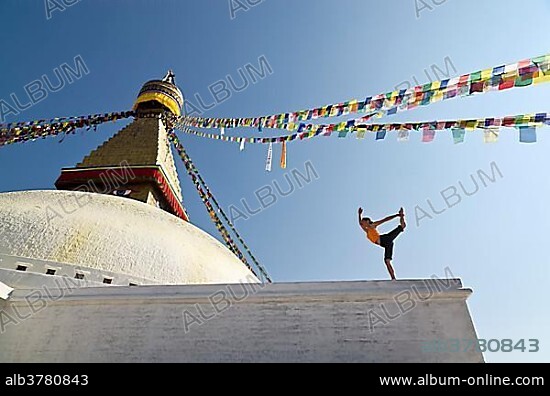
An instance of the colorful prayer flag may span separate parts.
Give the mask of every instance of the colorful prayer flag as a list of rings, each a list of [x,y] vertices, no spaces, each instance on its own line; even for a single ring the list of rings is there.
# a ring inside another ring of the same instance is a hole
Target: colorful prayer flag
[[[282,169],[286,169],[287,165],[287,154],[286,141],[283,141],[282,144],[282,148],[280,165]]]
[[[498,142],[499,134],[499,128],[498,128],[491,127],[484,130],[484,142],[489,144]]]
[[[434,141],[436,131],[429,128],[425,128],[423,129],[422,142],[425,143],[430,143]]]
[[[266,164],[266,170],[267,172],[271,172],[272,170],[272,164],[273,148],[273,144],[270,142],[269,144],[267,157]]]
[[[397,138],[398,142],[405,142],[409,141],[410,133],[410,131],[408,130],[399,130],[398,133]]]
[[[464,143],[465,137],[465,129],[461,128],[453,128],[452,131],[454,142],[454,144],[459,144]]]
[[[535,126],[526,126],[524,127],[519,127],[520,135],[520,142],[523,143],[536,143],[537,141],[536,128]]]

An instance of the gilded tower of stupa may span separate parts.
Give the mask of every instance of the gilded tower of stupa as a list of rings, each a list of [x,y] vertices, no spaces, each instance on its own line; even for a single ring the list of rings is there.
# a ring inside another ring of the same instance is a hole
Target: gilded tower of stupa
[[[93,192],[101,192],[131,198],[158,207],[187,221],[188,217],[182,203],[182,195],[177,173],[167,136],[167,131],[159,115],[167,111],[175,115],[180,115],[184,99],[181,91],[176,85],[174,75],[170,70],[163,79],[149,81],[142,87],[134,106],[137,117],[133,122],[84,158],[76,167],[63,169],[61,175],[56,182],[56,188],[64,190],[79,190],[84,184],[88,190],[92,187]],[[114,184],[109,181],[124,173],[133,176],[127,182]]]

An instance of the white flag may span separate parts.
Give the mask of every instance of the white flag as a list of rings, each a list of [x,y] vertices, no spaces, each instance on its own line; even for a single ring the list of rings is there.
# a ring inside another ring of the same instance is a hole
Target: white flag
[[[497,127],[490,127],[484,130],[484,142],[489,144],[492,143],[497,143],[498,141],[500,129]]]
[[[410,133],[409,130],[400,130],[399,129],[397,138],[398,142],[408,142],[409,140]]]
[[[7,300],[14,289],[8,286],[1,282],[0,283],[0,299]]]
[[[272,169],[273,149],[272,143],[270,141],[269,145],[267,157],[266,166],[266,171],[271,173]]]

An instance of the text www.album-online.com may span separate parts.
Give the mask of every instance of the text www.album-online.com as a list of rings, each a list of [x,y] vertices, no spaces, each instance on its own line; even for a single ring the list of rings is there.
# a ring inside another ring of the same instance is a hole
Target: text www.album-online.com
[[[445,377],[428,374],[422,377],[405,377],[401,376],[387,377],[379,377],[380,385],[385,386],[446,386],[509,386],[513,385],[522,386],[544,386],[544,377],[517,377],[514,379],[505,376],[501,377],[489,375],[463,378],[459,377]]]

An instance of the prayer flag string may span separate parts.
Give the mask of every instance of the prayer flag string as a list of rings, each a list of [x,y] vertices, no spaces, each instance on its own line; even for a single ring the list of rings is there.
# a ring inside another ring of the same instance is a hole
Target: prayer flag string
[[[301,122],[325,118],[336,117],[359,113],[376,113],[380,115],[389,115],[446,100],[494,91],[500,91],[550,82],[550,54],[538,57],[524,60],[507,65],[498,66],[463,75],[459,77],[437,81],[407,89],[389,92],[367,97],[364,101],[352,100],[336,104],[332,104],[317,108],[273,115],[248,118],[208,118],[185,116],[181,117],[180,124],[184,126],[198,128],[226,128],[249,127],[262,131],[266,128],[279,129],[294,131],[298,129]]]

